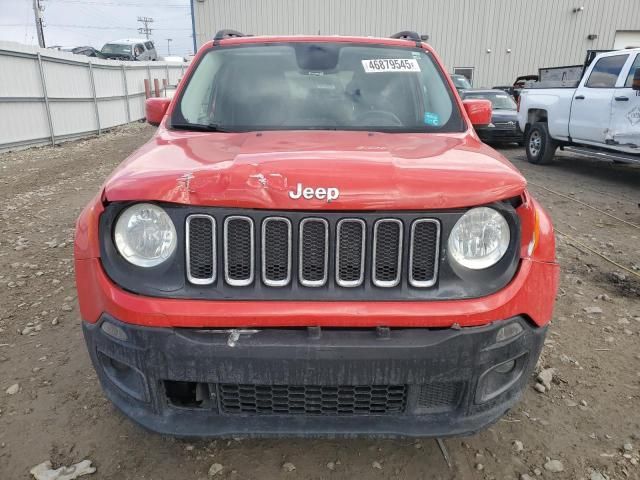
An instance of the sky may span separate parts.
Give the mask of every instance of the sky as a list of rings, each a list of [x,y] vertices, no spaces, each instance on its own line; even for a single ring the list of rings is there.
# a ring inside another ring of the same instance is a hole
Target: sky
[[[173,39],[170,43],[171,54],[184,56],[193,52],[190,5],[190,0],[40,0],[44,10],[44,34],[46,45],[79,46],[89,45],[98,49],[111,40],[126,38],[145,38],[136,30],[143,25],[136,21],[139,16],[151,17],[155,20],[150,26],[152,30],[150,38],[154,40],[159,56],[168,55],[167,38]],[[33,0],[0,0],[0,40],[5,40],[34,45],[38,44],[33,9]]]

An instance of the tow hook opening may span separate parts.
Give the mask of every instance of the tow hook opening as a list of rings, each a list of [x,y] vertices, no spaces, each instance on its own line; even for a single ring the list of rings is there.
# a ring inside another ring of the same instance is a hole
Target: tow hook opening
[[[491,400],[508,390],[520,379],[527,364],[528,353],[526,352],[517,357],[500,363],[493,366],[482,374],[478,382],[475,398],[476,404],[481,404]]]
[[[115,358],[101,351],[97,351],[97,356],[100,364],[105,374],[109,380],[121,390],[135,399],[146,402],[148,401],[148,394],[146,382],[142,373],[134,367]]]

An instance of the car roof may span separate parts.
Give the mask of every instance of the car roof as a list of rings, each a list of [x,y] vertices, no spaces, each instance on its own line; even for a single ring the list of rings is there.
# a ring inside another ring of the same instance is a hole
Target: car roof
[[[616,50],[600,53],[596,56],[601,57],[615,56],[617,55],[631,53],[640,53],[640,47],[636,47],[638,48],[631,48]]]
[[[141,43],[152,42],[152,40],[144,39],[137,39],[133,38],[135,39],[122,39],[105,42],[108,44],[134,44]]]
[[[491,93],[500,94],[504,94],[506,93],[502,90],[498,89],[467,89],[463,91],[466,93]]]

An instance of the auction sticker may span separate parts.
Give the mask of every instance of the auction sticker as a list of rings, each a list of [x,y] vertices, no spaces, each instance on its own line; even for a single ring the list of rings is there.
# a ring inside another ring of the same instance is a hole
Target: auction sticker
[[[365,72],[368,73],[391,72],[421,72],[418,61],[415,59],[370,59],[368,60],[362,60],[362,64]]]

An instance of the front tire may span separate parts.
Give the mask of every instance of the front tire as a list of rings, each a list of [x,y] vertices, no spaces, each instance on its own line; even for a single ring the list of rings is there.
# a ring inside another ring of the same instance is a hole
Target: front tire
[[[555,155],[556,150],[558,147],[558,143],[552,139],[549,133],[547,123],[537,122],[532,125],[528,130],[526,135],[525,142],[527,160],[533,164],[545,165],[551,163]]]

